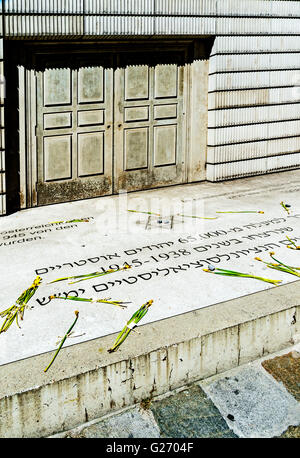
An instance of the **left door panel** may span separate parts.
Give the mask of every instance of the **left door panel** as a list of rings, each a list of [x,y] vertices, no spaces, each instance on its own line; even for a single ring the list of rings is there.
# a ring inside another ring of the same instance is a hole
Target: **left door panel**
[[[31,180],[36,188],[32,191],[36,196],[35,205],[45,205],[107,195],[112,193],[112,167],[113,81],[112,69],[107,62],[103,65],[81,62],[77,62],[71,66],[56,66],[52,63],[43,70],[36,72],[36,157],[34,174],[37,180]]]

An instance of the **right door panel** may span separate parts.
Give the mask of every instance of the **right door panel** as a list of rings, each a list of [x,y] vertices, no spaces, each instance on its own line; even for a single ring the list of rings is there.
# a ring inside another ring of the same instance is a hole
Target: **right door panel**
[[[136,53],[120,55],[119,60],[115,73],[115,113],[114,136],[114,156],[115,160],[114,177],[114,192],[118,192],[123,189],[129,191],[182,183],[185,178],[185,154],[184,150],[185,138],[183,125],[184,97],[184,66],[180,64],[184,57],[179,53],[166,52],[156,53],[152,56],[145,58],[145,54]]]

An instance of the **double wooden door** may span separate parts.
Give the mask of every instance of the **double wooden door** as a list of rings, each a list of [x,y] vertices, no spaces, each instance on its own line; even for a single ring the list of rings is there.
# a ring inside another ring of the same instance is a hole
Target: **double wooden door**
[[[153,53],[134,52],[110,53],[100,53],[91,57],[79,56],[70,60],[69,56],[59,60],[48,57],[42,69],[36,70],[32,76],[33,91],[30,104],[36,111],[32,136],[29,189],[32,206],[63,202],[118,193],[122,190],[131,191],[181,183],[186,180],[185,167],[185,152],[186,130],[185,113],[186,109],[184,52],[161,51]]]

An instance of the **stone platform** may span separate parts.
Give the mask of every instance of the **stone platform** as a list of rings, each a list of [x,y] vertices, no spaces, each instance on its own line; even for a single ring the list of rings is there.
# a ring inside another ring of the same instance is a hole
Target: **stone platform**
[[[299,341],[299,284],[297,277],[270,269],[253,258],[270,261],[269,251],[274,251],[280,260],[294,266],[300,266],[300,251],[287,249],[287,236],[300,245],[299,170],[272,175],[218,183],[203,183],[165,188],[26,210],[0,219],[0,275],[2,287],[0,293],[1,310],[9,307],[39,274],[42,282],[25,313],[20,329],[14,324],[0,336],[1,416],[0,436],[26,437],[47,435],[70,428],[115,409],[130,405],[146,397],[158,395],[191,381],[230,369],[269,352],[273,352]],[[132,313],[150,298],[153,304],[135,332],[131,334],[117,352],[109,354],[108,350]],[[208,265],[244,272],[282,281],[279,287],[255,279],[231,278],[203,272]],[[50,284],[54,279],[116,268],[131,267],[108,275],[73,284],[66,281]],[[113,305],[48,299],[54,294],[61,298],[70,295],[96,299],[105,298],[131,303],[123,310]],[[73,322],[75,309],[80,312],[73,336],[69,337],[54,364],[46,374],[44,369],[50,361],[58,342]],[[223,211],[248,211],[264,211],[264,213],[216,213]],[[291,205],[289,215],[280,204],[281,200]],[[77,218],[90,218],[89,222],[66,222]],[[128,209],[158,214],[133,213]],[[214,219],[189,218],[193,215]]]

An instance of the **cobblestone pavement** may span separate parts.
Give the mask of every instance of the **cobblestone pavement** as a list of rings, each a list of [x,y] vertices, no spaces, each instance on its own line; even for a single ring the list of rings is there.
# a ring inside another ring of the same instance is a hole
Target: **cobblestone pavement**
[[[146,399],[141,404],[126,409],[122,411],[88,423],[70,431],[56,435],[51,437],[88,438],[279,438],[300,438],[300,344],[292,348],[214,376],[155,399]]]

